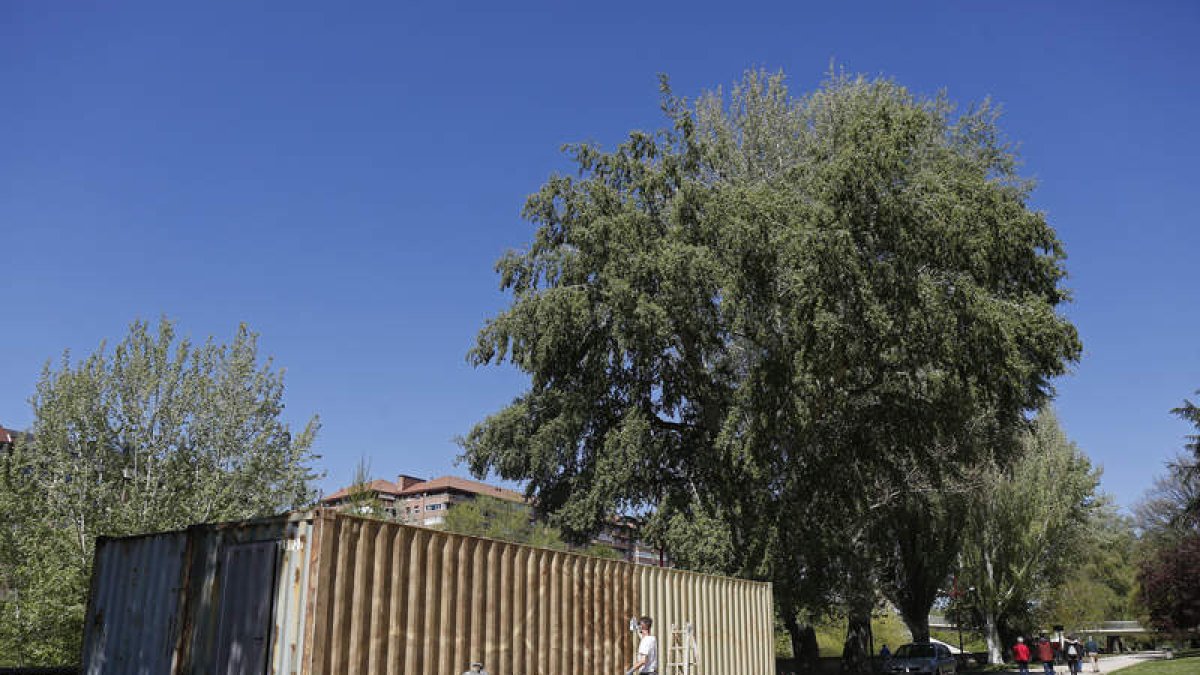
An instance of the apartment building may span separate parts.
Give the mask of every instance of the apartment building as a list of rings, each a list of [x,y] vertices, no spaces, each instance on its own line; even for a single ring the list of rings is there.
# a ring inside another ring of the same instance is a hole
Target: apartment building
[[[370,503],[382,509],[386,515],[406,524],[431,527],[443,524],[447,512],[457,504],[484,496],[524,505],[528,504],[527,500],[517,492],[477,481],[451,476],[444,476],[430,480],[402,474],[393,481],[379,479],[373,480],[357,488],[344,488],[320,500],[323,506],[338,508],[354,508],[356,504]],[[627,561],[654,566],[671,566],[661,551],[638,539],[638,524],[635,519],[623,517],[613,519],[595,538],[592,542],[612,547]]]
[[[357,490],[353,488],[344,488],[322,499],[320,504],[331,507],[340,507],[351,505],[364,497],[375,500],[388,516],[406,524],[422,526],[435,526],[443,524],[446,512],[456,504],[474,499],[479,496],[487,496],[524,505],[526,501],[522,495],[511,490],[449,475],[429,480],[401,474],[395,482],[384,480],[373,480]]]

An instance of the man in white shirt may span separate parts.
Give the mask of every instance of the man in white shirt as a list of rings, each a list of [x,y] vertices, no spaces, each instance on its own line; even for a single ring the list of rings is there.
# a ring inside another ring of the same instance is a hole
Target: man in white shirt
[[[638,658],[626,675],[657,675],[658,669],[658,654],[656,638],[650,634],[652,623],[652,619],[645,615],[638,620],[640,637],[638,651]]]

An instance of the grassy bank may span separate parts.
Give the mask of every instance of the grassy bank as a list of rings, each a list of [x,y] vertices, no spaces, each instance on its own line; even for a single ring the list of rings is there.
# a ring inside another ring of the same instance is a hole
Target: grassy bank
[[[886,643],[892,651],[897,647],[910,641],[910,634],[900,618],[893,613],[882,613],[872,618],[872,629],[876,652]],[[822,622],[814,627],[821,657],[836,657],[841,655],[846,631],[846,622],[844,618]],[[981,634],[964,631],[963,636],[963,644],[965,651],[972,652],[984,651],[986,647]],[[785,658],[792,656],[790,642],[785,631],[778,631],[776,638],[776,655]],[[958,633],[954,631],[935,631],[931,632],[933,638],[947,643],[957,648],[959,644]]]
[[[1200,652],[1193,651],[1170,660],[1164,660],[1142,663],[1117,671],[1123,675],[1195,675],[1200,672]]]

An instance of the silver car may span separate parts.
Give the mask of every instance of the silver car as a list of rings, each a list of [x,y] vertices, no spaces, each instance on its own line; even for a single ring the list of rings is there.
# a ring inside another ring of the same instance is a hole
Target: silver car
[[[954,675],[956,671],[956,659],[945,645],[934,643],[911,643],[900,646],[884,665],[884,673],[919,673],[929,675]]]

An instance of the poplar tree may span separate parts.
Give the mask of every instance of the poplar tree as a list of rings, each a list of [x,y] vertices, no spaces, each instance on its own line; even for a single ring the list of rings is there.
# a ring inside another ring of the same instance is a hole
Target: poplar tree
[[[970,496],[962,552],[961,588],[974,588],[965,602],[977,610],[982,623],[990,663],[1002,663],[1002,647],[1034,626],[1021,624],[1031,617],[1035,602],[1048,600],[1082,559],[1081,551],[1089,539],[1087,524],[1103,504],[1096,495],[1100,471],[1092,467],[1089,459],[1067,438],[1053,412],[1048,409],[1039,413],[1031,431],[1023,435],[1021,456],[1009,466],[994,464]]]
[[[153,332],[144,321],[133,322],[127,335],[111,350],[104,347],[78,362],[65,353],[57,368],[45,367],[32,400],[35,423],[10,456],[0,458],[0,501],[5,506],[1,572],[14,592],[0,602],[0,644],[7,659],[19,665],[65,665],[77,661],[95,538],[186,528],[190,524],[265,516],[310,504],[315,498],[312,444],[319,425],[315,416],[295,435],[283,420],[284,373],[258,357],[257,336],[241,325],[228,345],[178,338],[173,323],[163,318]]]

